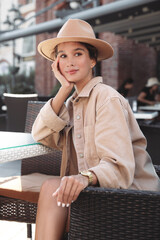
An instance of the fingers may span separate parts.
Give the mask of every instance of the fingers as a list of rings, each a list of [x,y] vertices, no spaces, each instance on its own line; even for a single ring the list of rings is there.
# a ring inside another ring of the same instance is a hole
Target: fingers
[[[60,71],[59,70],[59,66],[58,68],[59,62],[59,58],[57,57],[55,61],[51,64],[52,70],[56,75],[56,72]]]
[[[71,83],[69,83],[65,77],[64,77],[59,68],[59,57],[57,57],[55,61],[52,63],[51,68],[52,66],[52,71],[53,71],[55,76],[62,86],[69,87],[71,87]]]
[[[66,187],[67,181],[67,177],[63,177],[61,181],[60,186],[52,195],[53,197],[57,197],[57,205],[60,206],[65,207],[65,206],[69,207],[70,204],[67,204],[67,202],[62,200],[64,199],[65,201],[64,195],[70,194],[69,193],[69,189],[70,188]]]
[[[69,93],[70,93],[74,85],[74,83],[68,81],[65,76],[61,73],[59,66],[59,63],[60,59],[58,56],[55,61],[52,63],[51,68],[52,66],[52,71],[53,71],[55,76],[62,86],[63,87],[65,87]]]
[[[65,207],[69,207],[72,202],[76,200],[80,193],[84,188],[83,182],[76,176],[70,176],[68,177],[63,177],[61,181],[60,187],[54,192],[52,196],[57,198],[57,205],[60,206]]]
[[[57,197],[58,195],[59,188],[57,188],[57,189],[52,195],[53,197]]]
[[[76,178],[75,180],[74,177],[71,176],[69,180],[72,182],[72,187],[68,196],[66,196],[67,198],[67,203],[71,204],[72,202],[76,200],[79,194],[83,189],[83,187]],[[70,184],[69,182],[68,180],[68,184]]]
[[[67,201],[67,196],[68,196],[70,192],[71,186],[68,185],[70,184],[67,184],[68,177],[63,177],[61,181],[60,187],[58,191],[57,202],[60,202],[62,205],[62,207],[66,207],[64,206],[69,203]]]
[[[84,186],[82,189],[82,185],[78,185],[78,186],[75,191],[74,195],[72,199],[72,202],[76,201],[76,200],[78,197],[80,193],[84,188]]]

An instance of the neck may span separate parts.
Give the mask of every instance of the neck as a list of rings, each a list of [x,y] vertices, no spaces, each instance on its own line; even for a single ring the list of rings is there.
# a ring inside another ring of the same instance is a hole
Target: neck
[[[76,83],[74,86],[76,90],[77,94],[79,94],[86,85],[93,77],[92,75],[89,77],[87,77],[89,78]]]

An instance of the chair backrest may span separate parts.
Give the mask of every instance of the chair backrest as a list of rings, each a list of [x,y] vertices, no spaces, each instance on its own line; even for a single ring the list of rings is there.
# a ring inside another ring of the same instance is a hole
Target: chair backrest
[[[27,113],[26,116],[25,130],[26,131],[24,132],[31,133],[32,127],[33,124],[40,110],[44,105],[47,102],[41,101],[28,101]]]
[[[24,175],[29,174],[35,172],[51,175],[55,175],[59,176],[60,172],[61,160],[62,156],[62,152],[58,150],[54,149],[53,148],[53,152],[43,155],[22,160],[21,170],[21,174]],[[28,104],[26,120],[25,128],[25,132],[30,133],[32,129],[32,126],[40,110],[44,105],[47,102],[37,101],[29,101]]]
[[[27,111],[27,105],[29,100],[37,100],[38,96],[37,94],[14,94],[4,93],[4,100],[7,107],[7,130],[9,131],[24,132],[25,128],[26,115]]]

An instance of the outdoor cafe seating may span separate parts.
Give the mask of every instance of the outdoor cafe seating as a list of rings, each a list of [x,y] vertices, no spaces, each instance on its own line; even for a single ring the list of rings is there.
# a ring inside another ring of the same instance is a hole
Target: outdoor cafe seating
[[[141,129],[147,140],[147,150],[152,159],[153,163],[156,165],[160,165],[160,149],[159,145],[160,139],[160,103],[154,104],[156,105],[146,106],[142,106],[138,107],[136,101],[137,103],[137,96],[132,96],[134,97],[128,97],[127,99],[134,113],[135,117],[137,116],[137,121]]]
[[[11,178],[7,185],[5,189],[0,187],[0,220],[12,221],[21,222],[27,223],[27,239],[31,239],[32,232],[31,229],[31,223],[35,223],[36,212],[37,208],[37,202],[39,193],[31,192],[24,192],[19,189],[15,189],[14,182]],[[27,158],[22,160],[21,167],[21,176],[28,176],[33,173],[37,173],[49,175],[59,175],[61,159],[61,152],[52,150],[52,153],[42,155],[38,157]],[[26,119],[25,132],[27,133],[31,132],[32,125],[39,111],[44,104],[44,102],[37,102],[33,101],[28,103],[27,115]],[[54,158],[57,161],[53,161]]]
[[[81,193],[79,197],[71,206],[71,221],[69,234],[64,236],[64,239],[69,239],[73,240],[77,239],[84,240],[94,239],[103,240],[110,239],[115,240],[134,239],[152,240],[150,239],[158,240],[160,235],[160,192],[134,190],[118,189],[112,189],[97,187],[88,187]],[[14,221],[27,223],[28,230],[27,235],[28,239],[31,239],[31,224],[35,223],[37,207],[38,193],[37,194],[30,192],[20,192],[9,189],[0,189],[0,220]],[[59,175],[61,160],[61,152],[54,149],[51,153],[39,156],[38,157],[26,158],[22,160],[21,175],[26,175],[34,173],[39,173],[49,175]],[[25,131],[30,133],[32,125],[39,111],[44,104],[44,102],[34,101],[29,101],[27,113]],[[160,177],[160,166],[155,166],[155,169]]]

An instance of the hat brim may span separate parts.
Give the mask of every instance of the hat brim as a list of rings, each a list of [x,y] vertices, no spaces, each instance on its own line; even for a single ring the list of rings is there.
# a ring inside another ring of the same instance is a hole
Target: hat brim
[[[155,85],[158,85],[159,87],[160,83],[158,82],[153,83],[144,85],[147,87],[151,87]]]
[[[54,38],[43,41],[39,43],[38,48],[39,53],[48,60],[53,61],[55,60],[55,54],[54,50],[57,45],[61,43],[68,42],[82,42],[87,43],[95,47],[97,47],[96,48],[98,52],[98,59],[96,60],[100,61],[112,57],[114,52],[112,46],[108,43],[105,41],[98,39],[79,37],[64,37],[60,38]]]

